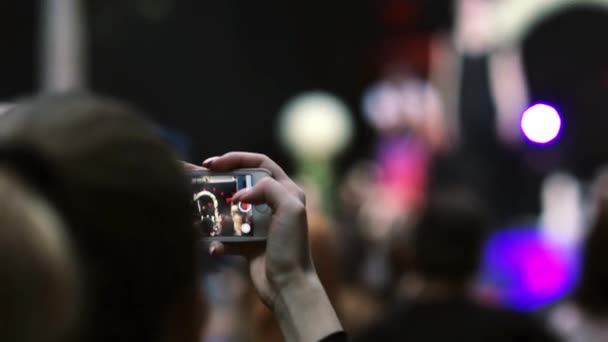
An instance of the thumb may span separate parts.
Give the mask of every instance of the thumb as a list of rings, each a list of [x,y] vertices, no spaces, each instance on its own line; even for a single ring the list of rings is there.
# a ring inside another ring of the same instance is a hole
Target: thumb
[[[251,188],[241,190],[234,195],[232,199],[233,202],[243,202],[250,203],[255,205],[260,204],[268,204],[274,212],[289,198],[290,194],[286,188],[277,181],[269,176],[261,180]]]

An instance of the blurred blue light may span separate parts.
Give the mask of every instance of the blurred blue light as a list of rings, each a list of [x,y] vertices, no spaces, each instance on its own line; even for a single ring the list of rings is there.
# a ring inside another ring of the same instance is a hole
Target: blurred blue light
[[[544,239],[540,231],[534,228],[518,228],[498,231],[490,237],[485,246],[482,265],[482,286],[490,289],[498,303],[515,310],[522,311],[531,311],[541,308],[558,300],[571,291],[576,284],[579,272],[579,263],[578,250],[566,250],[555,245]]]

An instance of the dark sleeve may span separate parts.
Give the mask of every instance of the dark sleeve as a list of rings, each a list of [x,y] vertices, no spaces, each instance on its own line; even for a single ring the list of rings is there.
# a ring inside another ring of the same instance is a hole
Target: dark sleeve
[[[348,338],[347,334],[343,331],[339,331],[341,332],[336,332],[320,340],[319,342],[348,342]]]
[[[399,331],[395,331],[396,326],[390,320],[386,319],[385,320],[381,320],[374,323],[369,326],[362,331],[352,337],[350,341],[357,342],[380,341],[389,341],[402,340]],[[398,330],[402,330],[404,325],[398,324]]]

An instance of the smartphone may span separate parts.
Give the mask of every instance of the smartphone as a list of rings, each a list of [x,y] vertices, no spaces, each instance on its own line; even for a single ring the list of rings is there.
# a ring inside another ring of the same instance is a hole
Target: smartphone
[[[190,172],[192,196],[190,202],[193,223],[203,240],[216,240],[230,242],[240,242],[266,240],[271,213],[270,208],[264,204],[255,206],[242,202],[232,202],[232,196],[241,189],[253,187],[257,182],[265,177],[272,177],[271,173],[264,169],[241,169],[228,172],[217,173],[205,170],[196,170]]]

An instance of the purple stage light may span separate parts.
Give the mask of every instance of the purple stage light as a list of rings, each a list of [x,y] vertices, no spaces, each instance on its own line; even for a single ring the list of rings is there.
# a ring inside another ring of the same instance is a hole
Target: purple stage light
[[[557,137],[561,128],[561,119],[557,110],[549,105],[543,104],[535,104],[524,111],[521,120],[521,129],[524,134],[530,141],[541,144],[549,143]]]

